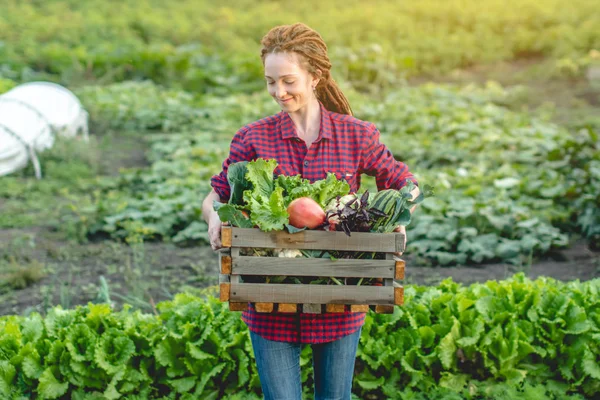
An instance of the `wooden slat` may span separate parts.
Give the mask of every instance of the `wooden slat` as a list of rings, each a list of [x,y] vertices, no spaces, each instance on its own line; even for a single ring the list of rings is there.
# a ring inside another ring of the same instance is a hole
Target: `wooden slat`
[[[231,302],[230,300],[229,305],[230,312],[231,311],[246,311],[248,308],[248,303],[246,302]]]
[[[396,243],[395,244],[395,248],[396,248],[395,252],[404,252],[405,248],[404,249],[405,236],[404,234],[396,233],[395,236]]]
[[[322,309],[321,304],[315,304],[310,303],[306,304],[303,304],[303,305],[302,309],[304,313],[316,314],[320,314]]]
[[[368,304],[366,305],[351,305],[350,307],[350,311],[353,312],[368,312],[369,310],[369,306]]]
[[[336,250],[382,252],[403,252],[404,235],[400,233],[379,233],[353,232],[351,237],[342,232],[334,232],[311,230],[307,230],[292,234],[282,231],[264,232],[254,228],[242,228],[232,227],[231,232],[231,246],[238,247],[277,248],[288,248],[322,250]],[[226,247],[225,231],[230,228],[222,227],[222,241]]]
[[[266,303],[258,302],[256,303],[255,304],[255,308],[257,312],[262,313],[268,313],[273,312],[274,308],[274,304],[272,303]]]
[[[292,313],[296,313],[298,309],[297,306],[297,304],[283,303],[279,303],[278,306],[278,312]]]
[[[220,261],[221,269],[221,273],[224,274],[231,274],[232,272],[232,258],[229,256],[221,256],[221,263]]]
[[[394,279],[400,280],[404,280],[405,278],[405,261],[398,258],[395,262],[395,274]]]
[[[222,226],[221,229],[221,242],[223,247],[232,247],[232,227],[230,226]]]
[[[345,305],[343,304],[326,304],[326,312],[331,313],[343,313],[345,310]]]
[[[282,275],[293,276],[324,276],[347,277],[371,277],[394,278],[395,274],[395,260],[343,259],[334,260],[323,258],[301,258],[267,257],[239,256],[233,259],[232,268],[231,273],[241,275],[263,275],[267,276],[271,275],[276,276]]]
[[[375,308],[375,312],[378,313],[388,314],[392,314],[394,310],[394,306],[392,305],[376,305]]]
[[[234,301],[286,303],[290,303],[343,304],[394,304],[394,287],[357,286],[351,285],[346,286],[328,285],[271,284],[236,283],[232,282],[230,300]]]
[[[220,300],[221,302],[225,302],[229,301],[230,297],[230,288],[231,284],[229,283],[220,283]]]
[[[394,304],[397,305],[402,305],[404,301],[404,288],[402,287],[394,287]]]

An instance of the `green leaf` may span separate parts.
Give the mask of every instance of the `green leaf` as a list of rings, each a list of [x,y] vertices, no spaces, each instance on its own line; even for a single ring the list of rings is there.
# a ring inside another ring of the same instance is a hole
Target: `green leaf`
[[[94,354],[94,347],[96,343],[96,334],[85,324],[77,324],[71,328],[67,334],[65,344],[73,360],[78,361],[93,360]]]
[[[264,160],[266,159],[259,158],[248,163],[246,167],[247,167],[246,179],[252,183],[252,187],[253,197],[261,196],[267,198],[269,198],[274,189],[273,173],[277,166],[276,160],[272,159]]]
[[[378,388],[382,386],[385,381],[385,377],[382,376],[376,379],[368,370],[365,370],[361,373],[355,377],[355,381],[358,385],[364,389],[369,390],[373,390]]]
[[[422,326],[418,328],[419,335],[421,338],[421,346],[424,348],[429,348],[434,345],[436,334],[435,332],[431,327],[427,326]]]
[[[231,193],[230,195],[229,204],[238,205],[243,205],[243,191],[251,189],[252,183],[245,178],[248,171],[247,167],[248,163],[247,161],[242,161],[230,165],[228,168],[227,179],[230,186]]]
[[[456,359],[456,352],[457,348],[455,342],[458,337],[459,337],[460,323],[456,318],[453,318],[453,325],[450,332],[443,338],[442,338],[438,347],[438,356],[443,366],[447,369],[451,369],[455,365]]]
[[[204,372],[201,377],[200,382],[196,386],[194,393],[195,396],[201,396],[204,394],[204,390],[207,384],[211,379],[217,375],[224,369],[226,365],[224,362],[220,364],[215,366],[208,372]]]
[[[21,331],[23,336],[23,342],[25,343],[38,341],[42,336],[44,332],[44,327],[42,317],[38,314],[32,314],[26,319],[22,323],[22,327]]]
[[[50,399],[54,399],[64,395],[67,391],[69,386],[69,382],[64,382],[62,383],[58,381],[52,372],[51,368],[47,368],[40,377],[39,382],[37,389],[38,394],[44,398]]]
[[[470,375],[466,374],[454,374],[447,372],[442,372],[441,377],[439,382],[439,386],[447,388],[452,390],[458,392],[462,391],[466,386],[469,379],[470,379]]]
[[[570,304],[567,313],[565,317],[566,326],[564,332],[568,334],[581,334],[590,330],[591,329],[591,325],[587,318],[587,316],[584,309],[574,304]]]
[[[350,190],[349,184],[343,180],[337,180],[335,174],[328,172],[325,179],[316,181],[311,185],[312,192],[311,196],[324,210],[332,200],[338,196],[344,196],[348,194]]]
[[[205,352],[204,352],[197,346],[191,343],[187,343],[187,348],[189,355],[195,359],[200,360],[207,360],[214,359],[216,355],[209,354]]]
[[[283,201],[283,190],[281,187],[277,187],[267,199],[260,197],[259,198],[251,197],[248,202],[251,212],[251,217],[252,223],[258,226],[263,231],[282,230],[289,221],[289,215]]]
[[[584,372],[592,378],[600,381],[600,365],[598,362],[598,357],[596,356],[587,348],[584,352],[582,363],[582,367]]]
[[[41,363],[40,357],[36,350],[34,352],[24,357],[22,364],[23,372],[28,378],[39,379],[44,371],[44,369]]]
[[[104,333],[98,341],[95,350],[95,360],[97,364],[109,374],[114,374],[126,368],[129,360],[134,354],[135,350],[135,345],[124,333],[114,328],[111,328]]]
[[[10,364],[8,360],[0,360],[0,393],[8,399],[12,391],[13,384],[13,380],[16,374],[16,370],[14,366]]]
[[[285,224],[285,228],[287,229],[289,233],[297,233],[303,231],[307,229],[306,227],[302,228],[297,228],[289,224]]]
[[[229,204],[223,204],[219,202],[215,201],[213,205],[219,217],[222,222],[230,222],[233,226],[243,228],[252,228],[253,224],[251,220],[243,215],[242,211],[237,208],[233,205]]]
[[[193,388],[197,381],[197,377],[193,376],[192,377],[188,377],[177,379],[172,379],[167,381],[175,390],[178,393],[184,393],[189,391]]]

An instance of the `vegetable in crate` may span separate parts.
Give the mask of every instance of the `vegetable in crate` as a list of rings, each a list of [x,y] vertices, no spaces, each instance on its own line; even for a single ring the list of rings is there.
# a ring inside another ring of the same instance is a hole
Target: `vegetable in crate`
[[[309,197],[302,197],[292,201],[287,209],[289,216],[289,222],[291,226],[301,229],[303,228],[314,229],[320,226],[325,222],[326,218],[325,212],[316,201]]]
[[[289,206],[294,200],[304,197],[310,198],[322,209],[332,200],[339,196],[346,196],[350,189],[348,182],[338,180],[333,173],[328,173],[326,178],[313,183],[298,176],[279,176],[274,179],[274,172],[277,166],[276,160],[257,159],[249,162],[234,163],[229,167],[227,180],[235,184],[228,204],[224,204],[214,201],[214,207],[222,222],[229,222],[234,226],[248,228],[255,226],[264,231],[283,230],[286,226],[291,232],[299,229],[290,223]],[[249,220],[243,216],[242,210],[248,211],[250,216]],[[312,227],[317,219],[311,217],[309,222]],[[242,189],[241,203],[239,194]]]

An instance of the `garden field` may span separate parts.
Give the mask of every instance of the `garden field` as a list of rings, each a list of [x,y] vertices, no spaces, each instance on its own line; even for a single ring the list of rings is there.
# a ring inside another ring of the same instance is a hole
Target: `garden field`
[[[212,175],[219,172],[233,134],[245,124],[280,111],[266,92],[258,50],[260,38],[273,25],[303,21],[320,32],[328,44],[334,76],[347,96],[357,117],[375,123],[395,158],[407,163],[421,184],[433,187],[434,193],[419,206],[407,230],[407,302],[392,315],[369,314],[360,342],[354,385],[356,399],[593,399],[600,395],[600,59],[600,14],[593,0],[452,1],[390,2],[296,2],[225,0],[217,6],[207,1],[5,1],[0,4],[0,94],[24,82],[43,80],[59,83],[74,92],[90,115],[90,141],[58,139],[53,148],[39,154],[44,179],[36,180],[32,166],[0,178],[0,398],[246,399],[261,396],[246,326],[214,298],[218,276],[217,255],[211,250],[201,208]],[[301,353],[306,396],[311,398],[310,348]],[[361,190],[377,191],[374,179],[364,175]]]

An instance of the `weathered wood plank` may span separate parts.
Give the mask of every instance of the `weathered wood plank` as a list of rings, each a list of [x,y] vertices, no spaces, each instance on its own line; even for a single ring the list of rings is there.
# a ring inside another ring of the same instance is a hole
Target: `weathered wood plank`
[[[377,313],[388,314],[392,314],[394,310],[394,306],[392,305],[376,305],[375,308],[375,312]]]
[[[402,287],[394,287],[394,304],[397,305],[402,305],[404,301],[404,288]]]
[[[404,280],[405,278],[405,261],[398,258],[395,262],[395,274],[394,279],[400,280]]]
[[[326,304],[326,312],[331,313],[341,313],[345,312],[345,305],[343,304]]]
[[[230,300],[229,305],[230,312],[231,311],[246,311],[248,308],[248,303],[246,302],[231,302]]]
[[[324,276],[347,277],[370,277],[395,278],[395,260],[343,259],[333,260],[329,259],[311,258],[292,258],[240,256],[232,259],[232,274],[245,275],[270,275],[277,276],[281,275],[296,276]]]
[[[223,225],[221,228],[221,242],[223,247],[232,247],[232,227]]]
[[[221,256],[220,265],[222,274],[231,274],[232,272],[232,260],[231,256],[228,256],[224,255],[226,256]]]
[[[394,304],[394,287],[358,286],[350,285],[346,286],[328,285],[271,284],[237,283],[232,282],[230,300],[237,302],[247,301],[252,302],[295,303],[300,304],[304,303],[327,304]]]
[[[257,312],[262,313],[268,313],[273,312],[274,308],[274,304],[272,303],[257,302],[256,304],[255,302],[255,308]]]
[[[343,232],[334,232],[311,230],[307,230],[292,234],[282,231],[264,232],[255,228],[230,228],[222,227],[222,241],[225,245],[224,233],[227,229],[231,229],[231,247],[281,248],[287,248],[321,250],[336,250],[382,252],[399,252],[404,251],[404,235],[400,233],[382,233],[352,232],[352,236],[348,236]]]
[[[279,312],[292,313],[296,313],[298,309],[297,304],[281,303],[279,303],[278,306],[278,310]]]
[[[231,284],[229,283],[220,283],[220,300],[221,302],[225,302],[229,301],[230,297],[230,288]]]
[[[369,307],[368,303],[367,305],[362,304],[360,305],[351,305],[350,308],[350,312],[367,312],[369,311]]]
[[[316,314],[320,314],[321,312],[321,304],[305,303],[302,308],[303,312],[305,313]]]

